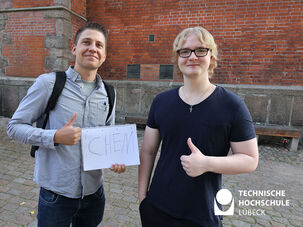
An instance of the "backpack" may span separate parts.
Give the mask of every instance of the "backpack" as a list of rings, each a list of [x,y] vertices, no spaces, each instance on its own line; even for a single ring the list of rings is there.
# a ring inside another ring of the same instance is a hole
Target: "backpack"
[[[49,116],[50,111],[54,109],[56,105],[58,99],[65,85],[66,79],[66,73],[64,72],[56,72],[56,79],[50,98],[49,98],[47,106],[44,113],[46,114],[43,124],[42,129],[45,129]],[[114,103],[115,97],[114,87],[112,85],[108,84],[103,81],[106,91],[108,95],[109,103],[109,111],[107,116],[106,121],[108,120],[112,112]],[[31,157],[35,158],[35,153],[39,146],[32,146],[31,149],[30,153]]]

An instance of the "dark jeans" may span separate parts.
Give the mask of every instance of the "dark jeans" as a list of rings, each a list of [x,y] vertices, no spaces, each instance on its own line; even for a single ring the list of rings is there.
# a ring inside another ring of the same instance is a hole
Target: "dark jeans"
[[[139,208],[142,227],[202,227],[202,226],[193,222],[189,220],[181,219],[173,217],[170,215],[163,212],[155,207],[151,204],[149,203],[147,199],[144,199],[140,204]]]
[[[82,226],[89,227],[95,227],[101,223],[103,216],[105,204],[105,196],[103,190],[103,186],[101,186],[96,193],[86,196],[82,199],[73,199],[62,196],[50,191],[40,187],[40,191],[38,207],[38,213],[37,217],[38,221],[38,227],[49,227],[47,226],[56,227],[69,227],[71,223],[73,227],[78,227]]]

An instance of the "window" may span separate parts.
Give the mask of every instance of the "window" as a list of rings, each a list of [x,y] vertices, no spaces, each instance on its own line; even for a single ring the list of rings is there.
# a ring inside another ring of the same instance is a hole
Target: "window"
[[[140,78],[140,64],[128,64],[127,67],[127,78]]]
[[[155,38],[155,36],[151,34],[150,36],[149,34],[149,40],[150,42],[154,42]]]
[[[172,65],[160,65],[159,76],[160,79],[167,79],[172,80],[173,78],[173,70],[174,66]]]

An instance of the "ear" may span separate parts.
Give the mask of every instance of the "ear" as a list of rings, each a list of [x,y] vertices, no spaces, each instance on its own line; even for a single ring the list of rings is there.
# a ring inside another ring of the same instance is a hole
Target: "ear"
[[[103,64],[105,62],[107,55],[105,51],[104,55],[104,59],[102,63]]]
[[[76,45],[74,43],[72,46],[72,50],[71,50],[73,55],[77,55],[75,53],[76,49]]]
[[[214,64],[215,59],[211,54],[210,59],[210,63],[213,64]]]

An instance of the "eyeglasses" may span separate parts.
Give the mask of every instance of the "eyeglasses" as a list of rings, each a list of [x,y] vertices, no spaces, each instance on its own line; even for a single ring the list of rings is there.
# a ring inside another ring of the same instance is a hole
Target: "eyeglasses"
[[[197,57],[203,57],[207,55],[209,50],[211,49],[207,48],[198,48],[193,50],[191,49],[183,48],[185,49],[181,49],[177,50],[178,55],[183,58],[187,58],[190,57],[191,53],[194,52]]]

